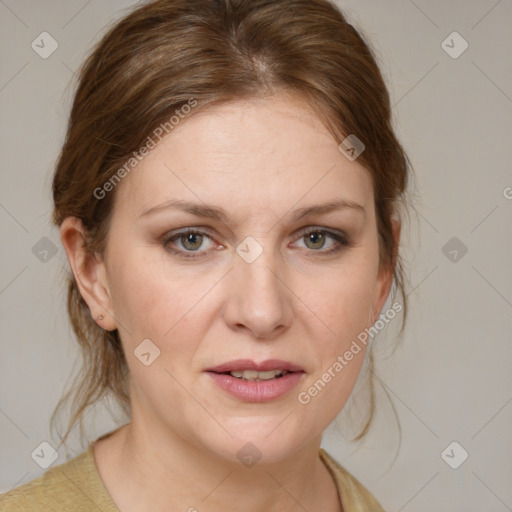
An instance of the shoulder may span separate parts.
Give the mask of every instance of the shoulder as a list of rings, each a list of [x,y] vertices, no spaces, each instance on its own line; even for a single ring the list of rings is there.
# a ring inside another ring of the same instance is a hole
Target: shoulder
[[[385,512],[374,496],[352,475],[322,448],[320,450],[320,457],[327,467],[335,480],[343,507],[344,512]]]
[[[105,512],[118,512],[118,510],[105,493],[102,483],[96,470],[91,444],[86,451],[63,464],[50,468],[40,477],[0,495],[0,512],[38,512],[42,510],[48,510],[54,512],[67,512],[71,509],[75,512],[84,512],[92,510],[101,510]]]

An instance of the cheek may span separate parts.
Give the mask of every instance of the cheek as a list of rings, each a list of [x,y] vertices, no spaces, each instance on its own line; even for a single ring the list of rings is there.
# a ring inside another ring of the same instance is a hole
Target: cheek
[[[370,312],[373,299],[375,273],[371,265],[354,265],[348,270],[340,270],[318,286],[316,294],[309,294],[308,306],[321,321],[315,324],[324,326],[310,337],[314,344],[315,355],[319,364],[316,372],[310,376],[301,391],[298,402],[309,410],[308,417],[315,417],[315,424],[328,425],[340,412],[352,391],[365,359],[366,346],[359,337],[370,325]]]
[[[169,264],[159,256],[148,258],[147,249],[142,249],[118,259],[119,264],[112,267],[112,280],[109,281],[114,313],[121,326],[120,330],[128,350],[133,348],[146,338],[153,340],[162,351],[171,344],[174,353],[184,357],[194,352],[194,339],[200,339],[202,324],[199,318],[204,318],[204,307],[210,300],[209,291],[220,278],[215,273],[209,272],[199,275],[197,269],[183,269],[170,268]]]
[[[351,341],[370,324],[370,314],[375,292],[375,279],[377,272],[372,262],[367,264],[363,257],[358,264],[344,266],[315,282],[314,289],[311,285],[311,280],[308,280],[309,291],[304,290],[303,295],[306,304],[319,319],[324,326],[323,332],[327,333],[328,346],[338,350],[342,346]]]

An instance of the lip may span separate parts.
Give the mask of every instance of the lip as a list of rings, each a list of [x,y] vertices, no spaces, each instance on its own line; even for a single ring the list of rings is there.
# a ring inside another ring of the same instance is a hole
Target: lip
[[[299,384],[299,382],[305,374],[304,371],[295,371],[278,378],[271,379],[266,381],[248,381],[244,379],[239,379],[227,374],[223,374],[212,371],[206,372],[219,387],[227,393],[245,402],[254,403],[260,403],[273,401],[287,394]]]
[[[291,372],[304,372],[303,368],[293,363],[278,359],[269,359],[258,363],[252,360],[246,359],[238,359],[204,370],[207,372],[212,372],[221,373],[235,371],[254,370],[259,372],[282,369]]]

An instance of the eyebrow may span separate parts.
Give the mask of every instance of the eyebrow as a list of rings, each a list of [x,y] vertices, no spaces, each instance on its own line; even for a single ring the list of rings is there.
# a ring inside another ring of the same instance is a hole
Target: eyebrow
[[[198,217],[209,218],[228,224],[229,224],[227,215],[222,208],[210,205],[181,200],[170,200],[143,211],[140,217],[148,216],[157,213],[168,210],[180,210],[189,213]],[[367,213],[364,207],[356,202],[344,199],[340,199],[319,205],[313,205],[294,210],[292,220],[297,221],[306,217],[325,214],[341,210],[352,210],[363,214]]]

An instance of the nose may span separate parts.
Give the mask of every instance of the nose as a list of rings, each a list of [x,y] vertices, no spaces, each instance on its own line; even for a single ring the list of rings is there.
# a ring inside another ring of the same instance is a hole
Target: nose
[[[255,261],[249,263],[235,253],[233,268],[228,277],[229,281],[226,289],[227,297],[224,310],[224,318],[230,328],[238,332],[246,331],[253,337],[260,340],[270,340],[280,335],[290,326],[293,315],[292,308],[293,293],[286,283],[286,273],[283,260],[276,255],[269,249],[265,248]]]

